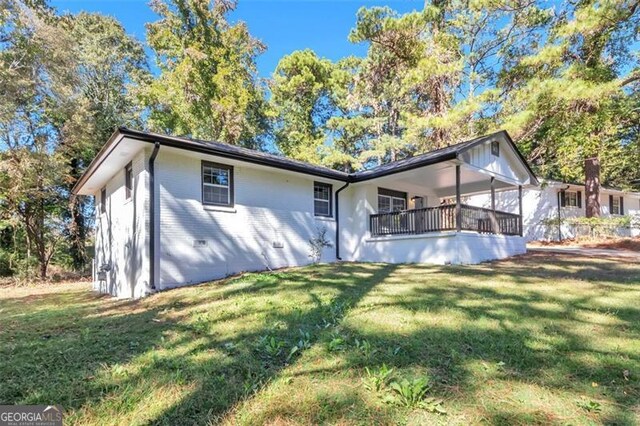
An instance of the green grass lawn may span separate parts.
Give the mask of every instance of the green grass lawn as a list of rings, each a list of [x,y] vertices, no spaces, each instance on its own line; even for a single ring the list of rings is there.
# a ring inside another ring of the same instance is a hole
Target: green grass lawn
[[[321,265],[272,273],[248,274],[239,278],[164,292],[139,301],[120,301],[91,294],[87,284],[65,284],[46,287],[0,289],[0,403],[61,404],[67,409],[69,424],[263,424],[378,424],[640,424],[640,265],[629,262],[560,256],[530,255],[512,260],[466,267],[368,264]]]

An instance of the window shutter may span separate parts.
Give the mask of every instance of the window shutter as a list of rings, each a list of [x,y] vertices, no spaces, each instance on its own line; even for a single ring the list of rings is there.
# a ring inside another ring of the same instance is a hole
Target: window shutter
[[[624,215],[624,196],[620,196],[620,210],[619,214],[622,215]]]
[[[565,191],[563,190],[561,190],[560,193],[560,201],[561,207],[565,207],[566,205]]]
[[[613,214],[613,195],[609,195],[609,214]]]
[[[578,208],[582,208],[582,191],[577,191],[577,206]]]

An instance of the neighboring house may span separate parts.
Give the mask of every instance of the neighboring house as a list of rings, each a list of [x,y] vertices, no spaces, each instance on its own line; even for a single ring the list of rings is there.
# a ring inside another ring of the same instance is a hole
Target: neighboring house
[[[153,291],[215,279],[244,271],[271,269],[308,264],[310,260],[310,240],[324,227],[333,247],[324,248],[323,261],[408,262],[454,264],[473,263],[525,253],[520,215],[464,205],[460,200],[466,194],[536,185],[537,180],[506,132],[500,132],[418,156],[351,174],[226,144],[173,137],[121,128],[110,138],[75,186],[74,193],[95,196],[96,204],[94,278],[96,289],[121,297],[141,297]]]
[[[523,214],[524,236],[527,241],[538,240],[556,240],[560,238],[574,238],[575,229],[566,223],[558,230],[557,224],[550,225],[549,220],[577,218],[586,216],[585,197],[585,187],[581,184],[567,183],[549,180],[542,180],[540,186],[525,189],[523,195]],[[601,217],[631,215],[640,215],[640,192],[631,192],[605,187],[600,187],[600,195]],[[517,191],[507,190],[496,193],[496,209],[512,212],[517,211],[518,196]],[[477,206],[485,207],[490,205],[490,197],[485,194],[470,196],[467,203]],[[630,235],[634,231],[628,230]]]

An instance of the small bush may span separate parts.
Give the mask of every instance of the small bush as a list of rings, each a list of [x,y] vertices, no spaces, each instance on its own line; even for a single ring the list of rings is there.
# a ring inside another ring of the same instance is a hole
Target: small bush
[[[326,235],[327,231],[326,227],[318,227],[315,236],[309,239],[310,249],[311,253],[310,253],[309,257],[311,257],[314,263],[320,262],[322,257],[322,253],[325,248],[329,248],[333,247],[333,245]]]

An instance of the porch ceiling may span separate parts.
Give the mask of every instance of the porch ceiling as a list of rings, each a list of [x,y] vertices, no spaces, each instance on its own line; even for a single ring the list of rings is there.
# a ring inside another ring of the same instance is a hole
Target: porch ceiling
[[[368,183],[374,183],[381,187],[412,192],[418,194],[433,193],[438,197],[444,198],[455,196],[456,192],[455,161],[450,161],[420,168],[372,180]],[[463,164],[461,168],[461,194],[466,195],[490,191],[490,183],[491,175],[467,167]],[[514,187],[514,183],[502,181],[496,178],[494,184],[496,190]]]

